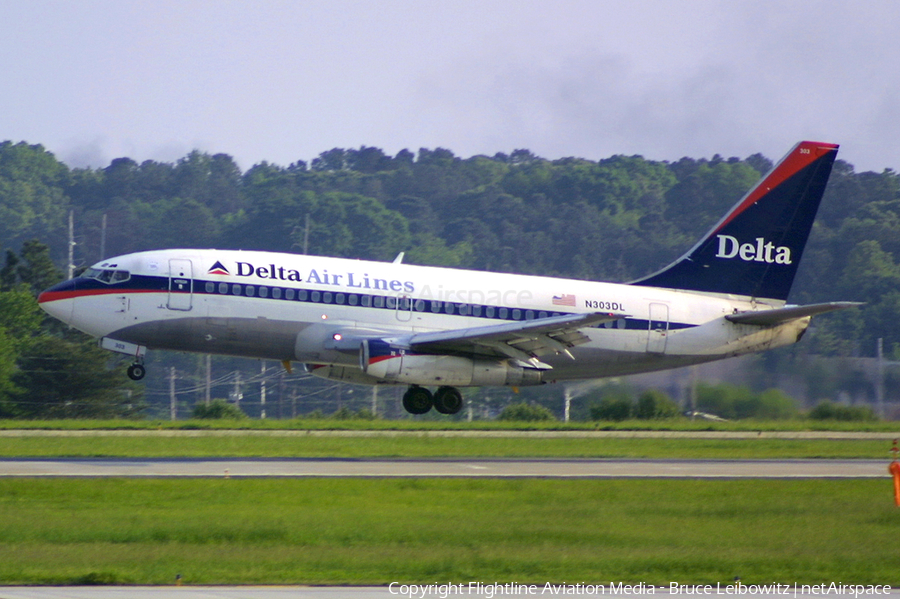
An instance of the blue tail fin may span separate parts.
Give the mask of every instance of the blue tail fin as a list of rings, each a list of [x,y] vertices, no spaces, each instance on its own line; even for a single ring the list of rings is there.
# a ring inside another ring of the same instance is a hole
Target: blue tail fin
[[[838,150],[839,145],[813,142],[800,142],[755,186],[751,189],[705,237],[682,257],[659,272],[631,283],[635,285],[734,295],[784,301],[788,295]]]

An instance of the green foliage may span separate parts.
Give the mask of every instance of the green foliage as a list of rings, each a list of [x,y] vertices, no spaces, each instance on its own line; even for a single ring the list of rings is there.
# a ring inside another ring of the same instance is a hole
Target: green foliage
[[[634,414],[636,418],[645,420],[670,418],[675,417],[680,415],[681,411],[679,407],[668,395],[661,391],[654,389],[650,389],[641,394],[634,409]]]
[[[543,406],[526,402],[510,403],[505,407],[498,416],[498,420],[509,421],[535,422],[557,420],[550,410]]]
[[[589,410],[590,420],[620,422],[632,418],[643,420],[659,420],[677,417],[681,414],[680,407],[665,393],[656,389],[650,389],[641,393],[635,402],[633,392],[628,387],[611,385],[605,388],[599,401],[591,403]]]
[[[20,390],[11,401],[14,416],[26,418],[95,418],[128,417],[139,413],[143,406],[140,397],[140,387],[109,375],[110,353],[97,347],[96,342],[79,334],[71,339],[48,335],[39,335],[29,340],[18,358],[18,368],[11,380]]]
[[[0,292],[0,327],[14,340],[20,343],[25,341],[38,331],[43,318],[43,314],[40,309],[35,298],[28,289],[22,285],[15,288]]]
[[[859,405],[848,406],[826,401],[818,403],[809,413],[808,418],[815,420],[830,420],[860,422],[873,421],[879,420],[870,407]]]
[[[775,389],[769,389],[759,393],[755,393],[747,387],[737,386],[723,383],[715,385],[700,383],[697,387],[697,409],[723,418],[734,419],[754,418],[761,419],[785,419],[795,417],[798,413],[794,400],[779,390]]]
[[[622,421],[630,418],[634,407],[630,395],[619,392],[605,395],[598,404],[592,405],[589,411],[592,420]]]
[[[229,419],[233,420],[244,419],[248,416],[237,406],[228,402],[223,399],[213,399],[208,405],[204,403],[198,403],[193,407],[192,418],[199,419]]]
[[[32,292],[36,296],[42,291],[62,280],[64,276],[55,266],[50,256],[50,247],[35,239],[24,242],[20,255],[20,259],[16,269],[18,280],[28,286]]]
[[[376,415],[372,413],[369,409],[363,408],[355,412],[347,407],[343,406],[331,414],[329,418],[333,420],[343,421],[352,420],[373,420],[378,419]],[[306,417],[313,418],[321,418],[321,413],[317,414],[311,414]]]
[[[0,239],[4,244],[15,245],[28,238],[35,237],[50,240],[55,235],[61,233],[69,206],[65,191],[68,180],[68,169],[40,145],[28,145],[23,142],[16,144],[7,141],[0,143]]]

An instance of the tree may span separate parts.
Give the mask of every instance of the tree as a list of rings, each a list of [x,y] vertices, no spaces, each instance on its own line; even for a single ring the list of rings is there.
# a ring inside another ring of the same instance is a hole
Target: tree
[[[95,341],[77,333],[68,338],[46,335],[37,336],[28,342],[18,359],[18,370],[11,379],[19,390],[12,401],[15,415],[24,418],[100,418],[129,417],[139,414],[143,407],[141,399],[141,387],[121,377],[110,375],[110,353],[97,347]]]
[[[523,402],[508,404],[501,412],[498,417],[498,420],[531,422],[556,420],[553,414],[545,407],[535,404]]]
[[[30,237],[37,237],[50,240],[56,238],[54,234],[62,229],[68,208],[68,202],[63,190],[68,180],[68,169],[40,145],[16,144],[7,141],[0,143],[0,237],[6,244],[15,245]],[[56,242],[53,247],[60,257],[65,248],[64,242]]]
[[[680,408],[668,395],[661,391],[654,389],[650,389],[641,394],[635,407],[634,414],[637,419],[658,419],[671,418],[680,415]]]
[[[208,405],[204,403],[197,403],[193,409],[192,418],[199,419],[244,419],[248,416],[237,406],[229,403],[223,399],[214,399]]]
[[[846,406],[827,401],[818,403],[815,408],[809,412],[808,417],[814,420],[860,421],[876,421],[878,418],[869,406]]]
[[[50,257],[50,247],[35,239],[24,242],[20,255],[21,259],[16,268],[19,280],[30,288],[35,296],[41,292],[62,280],[63,275],[56,267]]]
[[[623,421],[631,417],[633,408],[631,397],[623,392],[614,392],[604,395],[598,404],[595,404],[590,407],[591,420]]]

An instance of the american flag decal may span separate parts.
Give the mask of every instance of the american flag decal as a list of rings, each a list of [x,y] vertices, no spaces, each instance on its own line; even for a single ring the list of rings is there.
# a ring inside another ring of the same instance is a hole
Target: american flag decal
[[[574,307],[576,304],[576,299],[575,295],[571,294],[564,294],[562,295],[554,295],[552,298],[552,304],[562,306],[569,306]]]

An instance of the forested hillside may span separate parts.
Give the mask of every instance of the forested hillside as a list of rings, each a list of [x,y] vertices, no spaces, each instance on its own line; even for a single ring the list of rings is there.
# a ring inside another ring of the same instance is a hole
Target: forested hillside
[[[412,263],[623,282],[655,271],[686,251],[773,163],[759,154],[744,158],[683,158],[675,162],[650,161],[638,156],[615,156],[595,162],[574,157],[548,161],[525,150],[491,156],[458,157],[447,149],[404,150],[391,157],[377,148],[331,149],[313,160],[284,166],[260,163],[243,172],[229,155],[193,152],[173,164],[117,158],[101,169],[71,169],[38,144],[0,143],[0,243],[7,251],[7,268],[23,254],[23,243],[36,239],[49,247],[53,262],[62,273],[66,263],[68,214],[74,211],[76,265],[85,267],[103,257],[141,250],[168,247],[213,247],[302,252],[305,243],[309,253],[389,261],[401,250]],[[900,359],[900,265],[900,181],[895,171],[856,173],[850,164],[837,161],[790,299],[794,303],[839,300],[866,301],[866,307],[817,318],[817,328],[799,351],[833,355],[873,355],[878,337],[884,338],[885,351]]]

